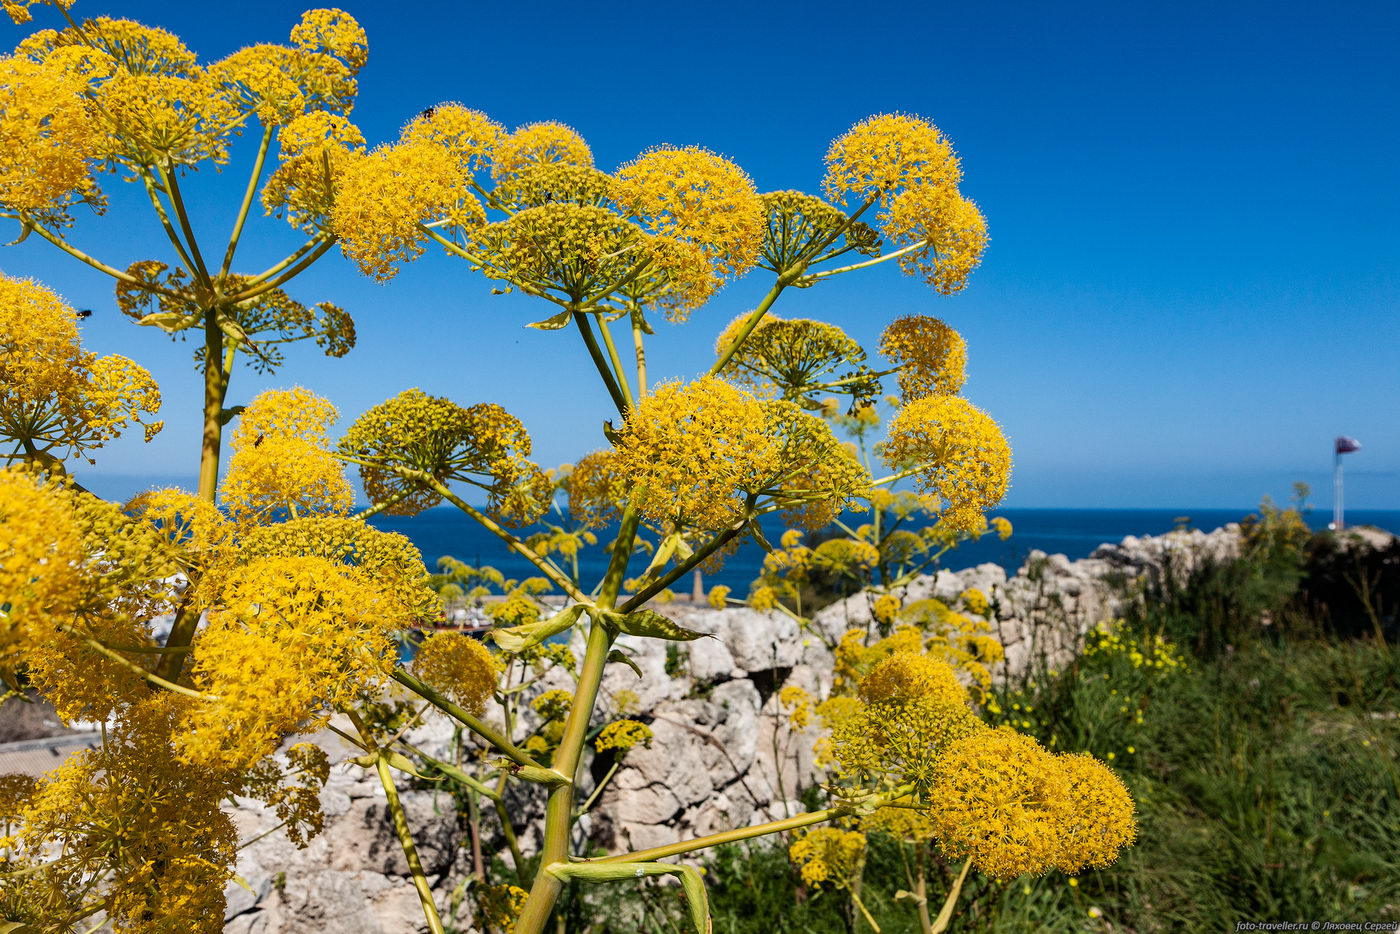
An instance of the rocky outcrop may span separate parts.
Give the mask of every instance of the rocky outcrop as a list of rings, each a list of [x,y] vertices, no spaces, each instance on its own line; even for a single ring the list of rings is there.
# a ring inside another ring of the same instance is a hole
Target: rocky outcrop
[[[602,685],[597,726],[618,715],[620,700],[630,691],[655,735],[650,747],[632,749],[577,828],[578,841],[617,851],[634,850],[795,813],[799,791],[818,780],[810,737],[792,733],[778,701],[779,688],[792,682],[821,697],[831,689],[833,658],[826,644],[871,621],[871,598],[862,593],[819,611],[809,632],[781,613],[671,607],[668,616],[710,636],[685,644],[622,637],[617,645],[642,674],[623,663],[608,664]],[[366,932],[370,934],[427,930],[377,779],[357,765],[338,766],[325,792],[326,831],[301,851],[276,832],[241,851],[238,870],[248,888],[229,886],[228,931],[244,934]],[[917,578],[904,589],[905,602],[933,597],[954,605],[966,590],[977,588],[991,602],[987,621],[1007,650],[997,676],[1019,673],[1042,654],[1051,664],[1073,653],[1088,629],[1120,614],[1133,581],[1166,575],[1188,575],[1203,562],[1229,559],[1240,550],[1239,528],[1228,526],[1210,533],[1185,531],[1102,546],[1081,561],[1034,551],[1013,576],[994,564]],[[454,892],[470,872],[468,850],[452,798],[440,790],[408,790],[402,794],[418,847],[446,920],[453,912]],[[527,852],[538,846],[542,796],[523,794],[509,801]],[[437,721],[412,732],[413,743],[431,754],[450,757],[451,729]],[[253,803],[242,803],[236,813],[245,840],[276,826],[276,818]],[[608,761],[600,757],[593,773],[582,777],[580,795],[587,798],[606,774]],[[486,855],[510,859],[502,841],[486,840]],[[459,930],[471,930],[469,910],[461,909],[452,920]],[[563,674],[550,674],[539,689],[568,686]],[[583,656],[582,632],[574,633],[576,654]]]

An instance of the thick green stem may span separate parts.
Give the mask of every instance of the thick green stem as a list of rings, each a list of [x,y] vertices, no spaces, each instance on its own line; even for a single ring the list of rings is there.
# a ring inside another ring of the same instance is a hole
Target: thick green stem
[[[631,318],[631,325],[635,354],[638,391],[638,400],[644,399],[647,394],[647,375],[643,333],[639,312],[634,312]]]
[[[617,349],[610,331],[610,327],[607,321],[600,319],[598,323],[598,329],[602,337],[617,381],[628,409],[634,406],[634,399]]]
[[[376,761],[376,769],[384,789],[396,833],[398,837],[431,934],[445,934],[424,869],[418,856],[405,813],[387,759],[381,754]]]
[[[721,372],[760,322],[788,284],[781,276],[755,310],[749,315],[737,336],[723,352],[709,371],[709,375],[714,376]]]
[[[562,881],[544,869],[556,863],[566,863],[569,858],[569,841],[574,819],[575,784],[591,716],[596,703],[613,636],[599,618],[591,621],[587,645],[571,707],[553,763],[556,770],[572,779],[570,783],[552,788],[546,808],[545,838],[538,872],[515,929],[516,934],[542,934],[562,889]],[[601,609],[612,609],[621,588],[640,522],[640,514],[630,506],[624,511],[598,601]]]
[[[629,409],[628,398],[624,394],[612,372],[609,363],[597,341],[587,314],[583,312],[574,311],[573,318],[588,351],[619,413],[625,415]]]
[[[205,308],[204,313],[205,345],[204,358],[204,388],[203,427],[200,468],[197,492],[200,499],[210,503],[216,500],[223,422],[223,409],[228,386],[228,375],[224,370],[224,335],[219,325],[218,312],[213,308]]]

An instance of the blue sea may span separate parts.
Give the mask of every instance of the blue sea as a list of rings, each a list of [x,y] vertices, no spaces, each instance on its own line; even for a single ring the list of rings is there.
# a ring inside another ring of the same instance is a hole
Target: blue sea
[[[1031,549],[1064,554],[1072,560],[1087,557],[1099,544],[1120,542],[1126,536],[1156,535],[1170,531],[1184,520],[1189,526],[1208,531],[1241,519],[1252,510],[1202,509],[1006,509],[995,512],[1011,521],[1015,532],[1006,542],[989,533],[979,541],[966,543],[943,556],[941,567],[956,570],[992,561],[1015,573]],[[534,567],[508,550],[499,539],[451,506],[431,509],[412,517],[373,516],[369,521],[378,528],[407,535],[419,548],[431,569],[441,556],[451,556],[474,566],[490,565],[512,579],[534,575]],[[723,583],[739,593],[746,593],[764,557],[759,546],[747,540],[718,573],[704,575],[706,587]],[[1354,510],[1345,515],[1349,526],[1369,524],[1400,531],[1400,510]],[[605,570],[606,558],[600,545],[580,555],[581,577],[588,585],[597,581]],[[785,528],[778,516],[768,516],[763,525],[766,537],[775,544]],[[1314,528],[1323,529],[1331,517],[1330,510],[1318,510],[1307,517]],[[638,556],[630,573],[638,574],[645,565]],[[690,588],[689,580],[677,584],[677,591]],[[605,528],[598,533],[601,541],[610,540]],[[852,524],[865,521],[858,515],[850,517]]]

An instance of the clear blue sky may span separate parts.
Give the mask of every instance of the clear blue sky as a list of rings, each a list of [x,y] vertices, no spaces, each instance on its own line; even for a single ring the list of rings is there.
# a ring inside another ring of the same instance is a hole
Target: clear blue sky
[[[776,311],[834,321],[871,346],[890,317],[911,312],[940,314],[970,341],[969,397],[1001,420],[1017,456],[1010,506],[1248,507],[1266,492],[1284,498],[1293,479],[1313,482],[1325,506],[1332,436],[1350,433],[1366,446],[1348,459],[1350,506],[1400,509],[1400,175],[1400,58],[1395,51],[1400,5],[1393,3],[802,3],[347,3],[371,37],[356,118],[372,142],[394,137],[401,123],[428,104],[457,99],[510,125],[554,118],[580,129],[607,170],[654,143],[701,144],[731,156],[765,189],[818,187],[827,142],[867,113],[900,110],[930,117],[950,136],[965,161],[965,191],[985,209],[993,242],[966,292],[944,299],[888,267],[785,295]],[[460,263],[431,254],[384,287],[365,280],[337,255],[297,281],[294,296],[339,303],[356,315],[361,343],[346,359],[328,360],[309,347],[292,349],[286,370],[270,378],[240,370],[229,402],[245,402],[258,388],[299,383],[332,398],[347,419],[409,385],[466,402],[501,400],[531,428],[541,464],[560,463],[598,446],[607,403],[572,334],[523,330],[545,311],[535,300],[496,297]],[[167,430],[149,446],[126,438],[81,474],[112,496],[171,479],[193,483],[199,388],[188,344],[175,346],[117,313],[109,283],[36,238],[0,252],[4,272],[37,276],[94,313],[84,331],[92,350],[126,353],[152,368],[165,391]],[[302,5],[252,0],[229,6],[124,0],[79,0],[75,13],[121,15],[173,29],[208,61],[256,41],[283,41]],[[714,333],[766,290],[760,272],[731,286],[683,328],[662,327],[651,354],[656,375],[692,376],[709,364]],[[116,265],[166,255],[158,229],[129,186],[111,183],[112,212],[79,223],[72,240]],[[226,171],[191,178],[198,224],[210,239],[225,237],[247,164],[244,150]],[[279,220],[257,218],[238,267],[256,271],[298,241]],[[26,30],[5,24],[3,42],[17,41]]]

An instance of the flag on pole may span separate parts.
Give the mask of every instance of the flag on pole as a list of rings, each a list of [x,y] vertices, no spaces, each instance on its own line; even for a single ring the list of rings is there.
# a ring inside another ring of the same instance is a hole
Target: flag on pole
[[[1356,439],[1346,436],[1338,436],[1335,441],[1335,453],[1339,455],[1342,454],[1355,452],[1361,450],[1361,443]]]

